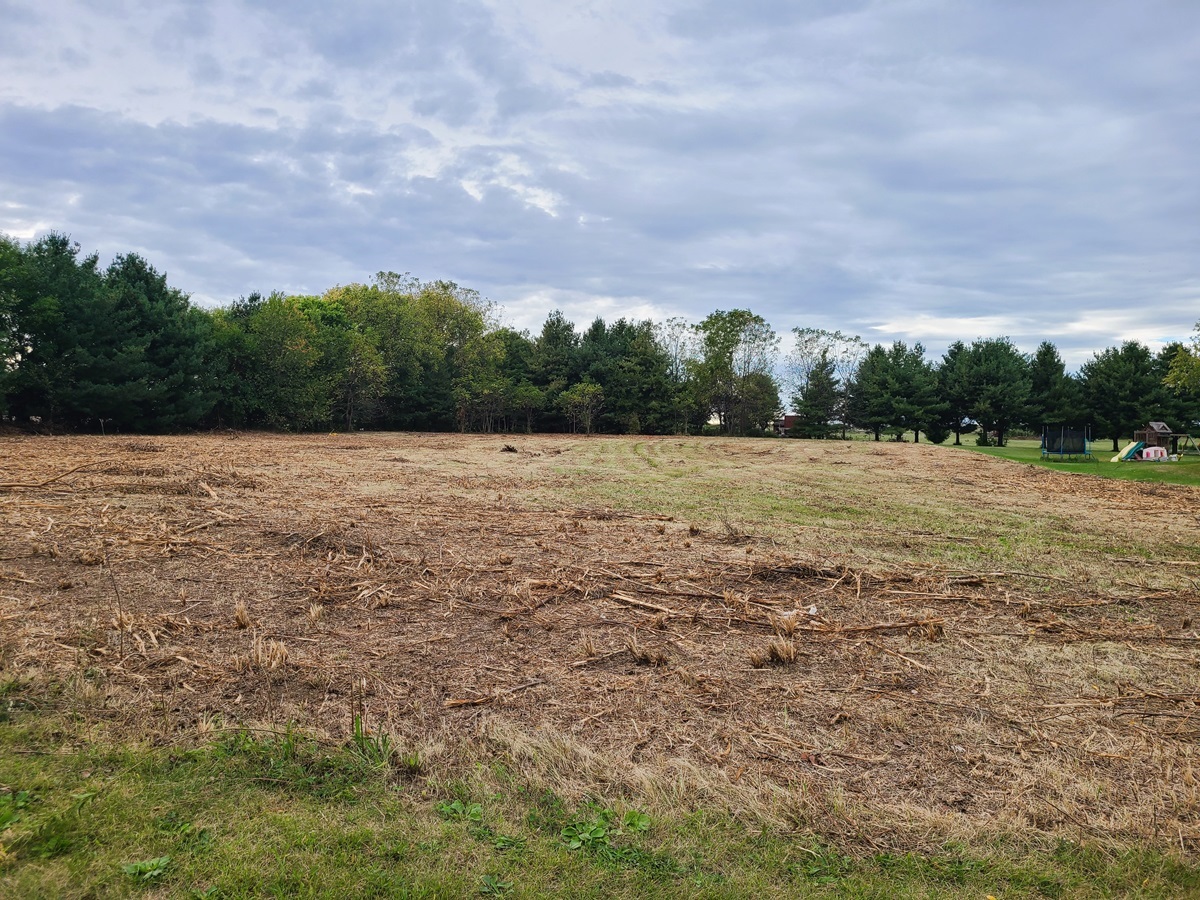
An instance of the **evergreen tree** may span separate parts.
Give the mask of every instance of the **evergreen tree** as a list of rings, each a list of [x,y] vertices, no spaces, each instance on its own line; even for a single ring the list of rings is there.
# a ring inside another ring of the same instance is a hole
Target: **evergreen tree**
[[[572,322],[568,321],[560,310],[554,310],[547,318],[540,333],[534,342],[534,350],[531,362],[533,384],[542,391],[545,399],[544,408],[548,410],[562,409],[557,396],[581,378],[578,354],[579,339]],[[553,412],[549,412],[542,417],[548,431],[565,431],[568,423],[564,416]]]
[[[60,233],[52,233],[22,248],[18,270],[9,270],[7,278],[10,294],[10,315],[20,356],[14,367],[10,359],[7,383],[9,412],[16,418],[25,421],[35,417],[52,426],[65,423],[73,389],[73,373],[76,366],[80,323],[91,316],[91,309],[98,301],[102,286],[102,278],[95,253],[81,258],[79,245]]]
[[[902,342],[896,341],[887,354],[888,365],[886,371],[887,400],[890,408],[889,426],[897,431],[897,437],[907,431],[911,431],[916,442],[922,429],[945,410],[945,404],[940,400],[937,373],[933,367],[926,359],[923,345],[918,342],[910,348]]]
[[[852,424],[871,432],[876,442],[881,439],[882,430],[891,424],[892,411],[890,401],[888,382],[889,361],[887,351],[880,345],[874,345],[866,354],[856,370],[848,391],[848,409]]]
[[[104,273],[102,288],[93,301],[78,309],[72,323],[75,341],[70,394],[63,404],[79,424],[95,421],[104,430],[108,424],[120,430],[145,431],[174,430],[196,426],[208,413],[215,402],[205,368],[205,349],[208,338],[209,317],[191,307],[185,294],[168,286],[166,278],[137,254],[119,255]]]
[[[1050,341],[1044,341],[1039,346],[1030,363],[1030,392],[1027,413],[1027,424],[1037,432],[1045,425],[1083,425],[1083,413],[1078,383],[1067,374],[1064,364],[1055,346]]]
[[[1156,414],[1161,414],[1167,398],[1161,390],[1162,377],[1148,348],[1136,341],[1126,341],[1118,348],[1109,348],[1093,356],[1081,369],[1085,403],[1093,418],[1098,434],[1111,438],[1114,453],[1120,449],[1119,443],[1122,436],[1129,436],[1139,427],[1143,426]]]
[[[966,363],[966,378],[969,416],[978,423],[985,436],[992,431],[997,432],[997,444],[1003,447],[1010,427],[1028,420],[1027,408],[1031,389],[1028,359],[1019,352],[1007,337],[974,340],[968,351]]]
[[[832,423],[837,410],[840,391],[838,379],[835,374],[835,362],[824,348],[819,355],[816,363],[808,372],[802,390],[791,400],[798,419],[791,432],[796,436],[808,438],[827,438],[837,430]]]
[[[961,435],[975,430],[975,424],[969,421],[971,404],[970,391],[969,350],[962,341],[955,341],[947,349],[937,370],[939,395],[944,405],[942,413],[934,417],[927,429],[927,434],[934,443],[940,443],[952,433],[955,438],[954,445],[961,445]]]

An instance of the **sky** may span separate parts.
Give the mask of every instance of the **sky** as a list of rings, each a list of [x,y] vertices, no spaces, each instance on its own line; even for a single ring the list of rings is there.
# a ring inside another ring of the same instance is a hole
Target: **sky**
[[[1102,348],[1135,338],[1153,347],[1189,337],[1200,314],[1200,8],[1195,0],[517,0],[260,0],[0,1],[0,231],[24,241],[57,230],[103,258],[138,251],[202,306],[223,304],[252,292],[316,293],[390,270],[472,287],[499,305],[504,324],[535,331],[555,307],[583,328],[596,316],[698,320],[716,309],[750,308],[785,336],[794,326],[839,329],[873,342],[920,341],[935,355],[951,340],[1006,335],[1027,352],[1052,339],[1073,368]]]

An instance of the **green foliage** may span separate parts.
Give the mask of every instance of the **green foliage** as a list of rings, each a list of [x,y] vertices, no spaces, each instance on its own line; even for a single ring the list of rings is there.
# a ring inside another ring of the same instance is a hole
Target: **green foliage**
[[[1027,420],[1031,386],[1028,360],[1014,346],[1007,337],[978,340],[972,343],[965,356],[962,373],[969,416],[978,423],[984,433],[996,432],[998,443],[1002,446],[1011,427]]]
[[[649,830],[651,823],[650,817],[644,813],[636,810],[628,810],[622,818],[622,826],[627,831],[635,833],[643,833]]]
[[[1026,421],[1032,430],[1039,432],[1042,426],[1057,424],[1061,425],[1084,424],[1077,420],[1082,412],[1079,383],[1066,373],[1065,365],[1054,345],[1048,341],[1043,341],[1039,346],[1030,363],[1030,393]]]
[[[799,394],[793,398],[793,405],[798,419],[792,430],[794,436],[809,438],[828,438],[837,429],[832,420],[836,414],[840,392],[834,361],[823,348],[817,360],[809,372]]]
[[[535,336],[496,325],[491,306],[476,292],[447,281],[423,282],[407,274],[380,272],[369,283],[338,286],[318,296],[250,295],[218,310],[201,310],[138,254],[119,254],[106,269],[60,233],[25,244],[0,235],[0,414],[18,422],[95,431],[176,431],[211,425],[299,430],[368,428],[484,431],[567,431],[645,434],[683,433],[764,434],[781,410],[777,372],[779,339],[764,319],[747,309],[716,310],[694,326],[682,321],[594,320],[582,334],[556,309]],[[1113,438],[1157,417],[1180,429],[1200,419],[1200,330],[1191,348],[1171,344],[1155,357],[1135,342],[1101,352],[1073,379],[1048,341],[1028,360],[1005,338],[952,343],[935,372],[919,344],[872,348],[842,332],[799,327],[786,363],[799,436],[826,437],[852,423],[880,438],[884,432],[960,439],[977,425],[1003,440],[1015,424],[1088,423]]]
[[[1145,346],[1135,341],[1127,341],[1118,348],[1110,348],[1093,356],[1081,369],[1084,399],[1096,428],[1096,435],[1111,438],[1114,452],[1118,450],[1121,435],[1127,436],[1150,420],[1165,418],[1168,399],[1163,383],[1166,373]]]
[[[442,801],[436,804],[435,808],[439,815],[450,821],[463,821],[475,824],[483,823],[483,812],[481,804],[475,803],[464,803],[460,798],[452,801]]]
[[[373,735],[367,732],[361,715],[354,715],[352,725],[352,745],[358,753],[369,765],[381,768],[387,766],[391,763],[394,752],[390,736],[381,730]]]
[[[943,421],[935,419],[936,420],[927,423],[925,427],[925,432],[926,438],[930,443],[941,444],[945,442],[950,436],[952,431]]]
[[[610,827],[607,822],[601,819],[591,821],[571,823],[562,830],[561,837],[564,844],[571,850],[583,849],[588,850],[597,850],[603,847],[608,847],[610,842]],[[614,833],[619,834],[619,830]]]
[[[515,882],[502,880],[499,876],[495,876],[490,874],[486,874],[482,877],[478,892],[482,895],[489,896],[504,896],[510,893],[513,888]]]
[[[724,433],[741,435],[767,427],[778,414],[780,406],[778,386],[772,373],[780,339],[762,317],[744,309],[711,312],[696,328],[702,355],[693,365],[690,374],[707,411],[717,416]]]
[[[134,862],[121,865],[122,872],[134,880],[140,882],[148,882],[159,878],[166,874],[171,865],[172,859],[169,855]]]
[[[559,394],[558,403],[571,422],[571,429],[574,433],[581,428],[587,434],[591,433],[594,420],[605,400],[604,391],[599,385],[582,381]]]
[[[952,433],[955,437],[955,445],[961,444],[961,436],[976,429],[976,423],[970,420],[972,400],[970,374],[970,355],[967,347],[961,340],[951,343],[937,368],[939,395],[943,405],[939,414],[935,414],[926,424],[927,438],[935,443],[941,443]]]
[[[7,791],[0,794],[0,834],[21,820],[21,812],[30,804],[30,793],[24,789],[19,791]]]
[[[885,429],[898,435],[911,430],[915,436],[946,409],[946,404],[940,399],[937,373],[925,358],[923,345],[917,343],[910,348],[902,342],[895,342],[888,350],[877,345],[866,354],[850,387],[849,409],[853,423],[871,431],[877,441]]]

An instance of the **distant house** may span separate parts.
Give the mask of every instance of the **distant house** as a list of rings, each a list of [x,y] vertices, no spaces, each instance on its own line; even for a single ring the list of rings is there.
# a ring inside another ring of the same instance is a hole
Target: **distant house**
[[[799,416],[794,414],[788,414],[774,421],[773,426],[777,435],[785,435],[799,420]]]

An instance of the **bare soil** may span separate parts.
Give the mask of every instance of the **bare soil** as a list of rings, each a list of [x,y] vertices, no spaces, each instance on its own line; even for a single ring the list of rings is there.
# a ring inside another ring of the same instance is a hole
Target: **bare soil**
[[[63,684],[67,699],[88,719],[155,728],[163,740],[228,723],[292,723],[337,737],[356,716],[411,746],[466,748],[520,734],[528,754],[569,746],[620,771],[694,773],[716,796],[807,799],[789,806],[824,827],[878,844],[890,828],[939,833],[1021,831],[1200,849],[1200,801],[1194,768],[1200,721],[1197,490],[1066,475],[946,448],[858,443],[388,434],[301,437],[235,434],[168,438],[0,437],[0,678]]]

